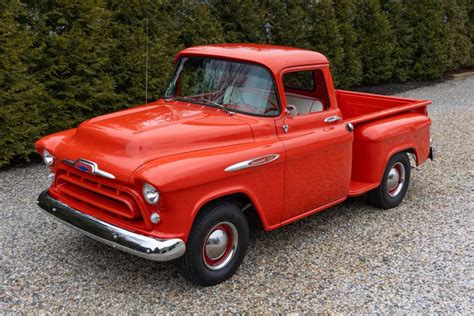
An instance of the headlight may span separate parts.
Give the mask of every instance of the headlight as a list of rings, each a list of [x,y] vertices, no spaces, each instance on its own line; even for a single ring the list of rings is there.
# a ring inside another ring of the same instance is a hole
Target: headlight
[[[43,159],[45,163],[47,166],[51,166],[52,165],[54,161],[54,157],[45,149],[43,151]]]
[[[143,190],[142,190],[145,201],[150,204],[155,204],[158,202],[159,198],[159,192],[151,185],[147,183],[146,182],[143,186]]]

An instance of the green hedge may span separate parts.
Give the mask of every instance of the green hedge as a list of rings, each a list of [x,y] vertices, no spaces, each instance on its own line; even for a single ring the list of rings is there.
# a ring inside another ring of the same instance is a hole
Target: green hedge
[[[374,84],[392,81],[440,78],[446,71],[474,65],[473,26],[474,9],[472,0],[356,0],[282,1],[264,0],[206,1],[86,0],[78,1],[56,0],[5,0],[0,2],[0,167],[8,165],[14,159],[28,160],[33,152],[33,142],[44,135],[71,127],[88,118],[136,104],[145,103],[145,77],[146,17],[149,22],[149,100],[158,99],[165,88],[173,68],[172,59],[179,50],[193,45],[228,42],[265,42],[262,25],[267,20],[273,25],[271,43],[301,47],[320,51],[329,57],[337,86],[346,88],[362,84]]]

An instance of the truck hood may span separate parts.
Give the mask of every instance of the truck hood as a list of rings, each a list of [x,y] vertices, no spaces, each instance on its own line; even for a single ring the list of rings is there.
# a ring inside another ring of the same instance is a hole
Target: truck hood
[[[149,161],[168,156],[194,151],[251,142],[253,138],[252,130],[248,123],[219,109],[178,101],[168,101],[160,100],[145,106],[139,106],[110,114],[97,117],[80,124],[75,133],[60,143],[55,149],[55,155],[61,159],[66,159],[74,161],[80,158],[95,162],[101,170],[113,174],[117,180],[125,182],[130,180],[132,173],[140,166]]]

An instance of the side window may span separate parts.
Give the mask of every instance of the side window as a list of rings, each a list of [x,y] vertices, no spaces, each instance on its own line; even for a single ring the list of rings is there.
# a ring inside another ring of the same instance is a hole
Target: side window
[[[311,91],[315,91],[315,84],[313,75],[313,71],[300,71],[296,72],[286,73],[283,78],[283,81],[285,89],[291,89]]]
[[[311,70],[291,72],[284,74],[283,79],[284,89],[287,105],[292,105],[296,107],[298,115],[302,115],[324,111],[329,108],[326,86],[322,70],[317,69],[315,70]]]

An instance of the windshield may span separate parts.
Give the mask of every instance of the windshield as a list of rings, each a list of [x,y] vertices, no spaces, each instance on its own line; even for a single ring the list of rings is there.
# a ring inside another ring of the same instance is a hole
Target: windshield
[[[279,109],[274,86],[272,78],[268,70],[261,66],[245,63],[208,58],[196,57],[184,57],[180,60],[166,93],[165,98],[171,98],[223,108],[227,110],[257,115],[274,116],[279,113]]]

